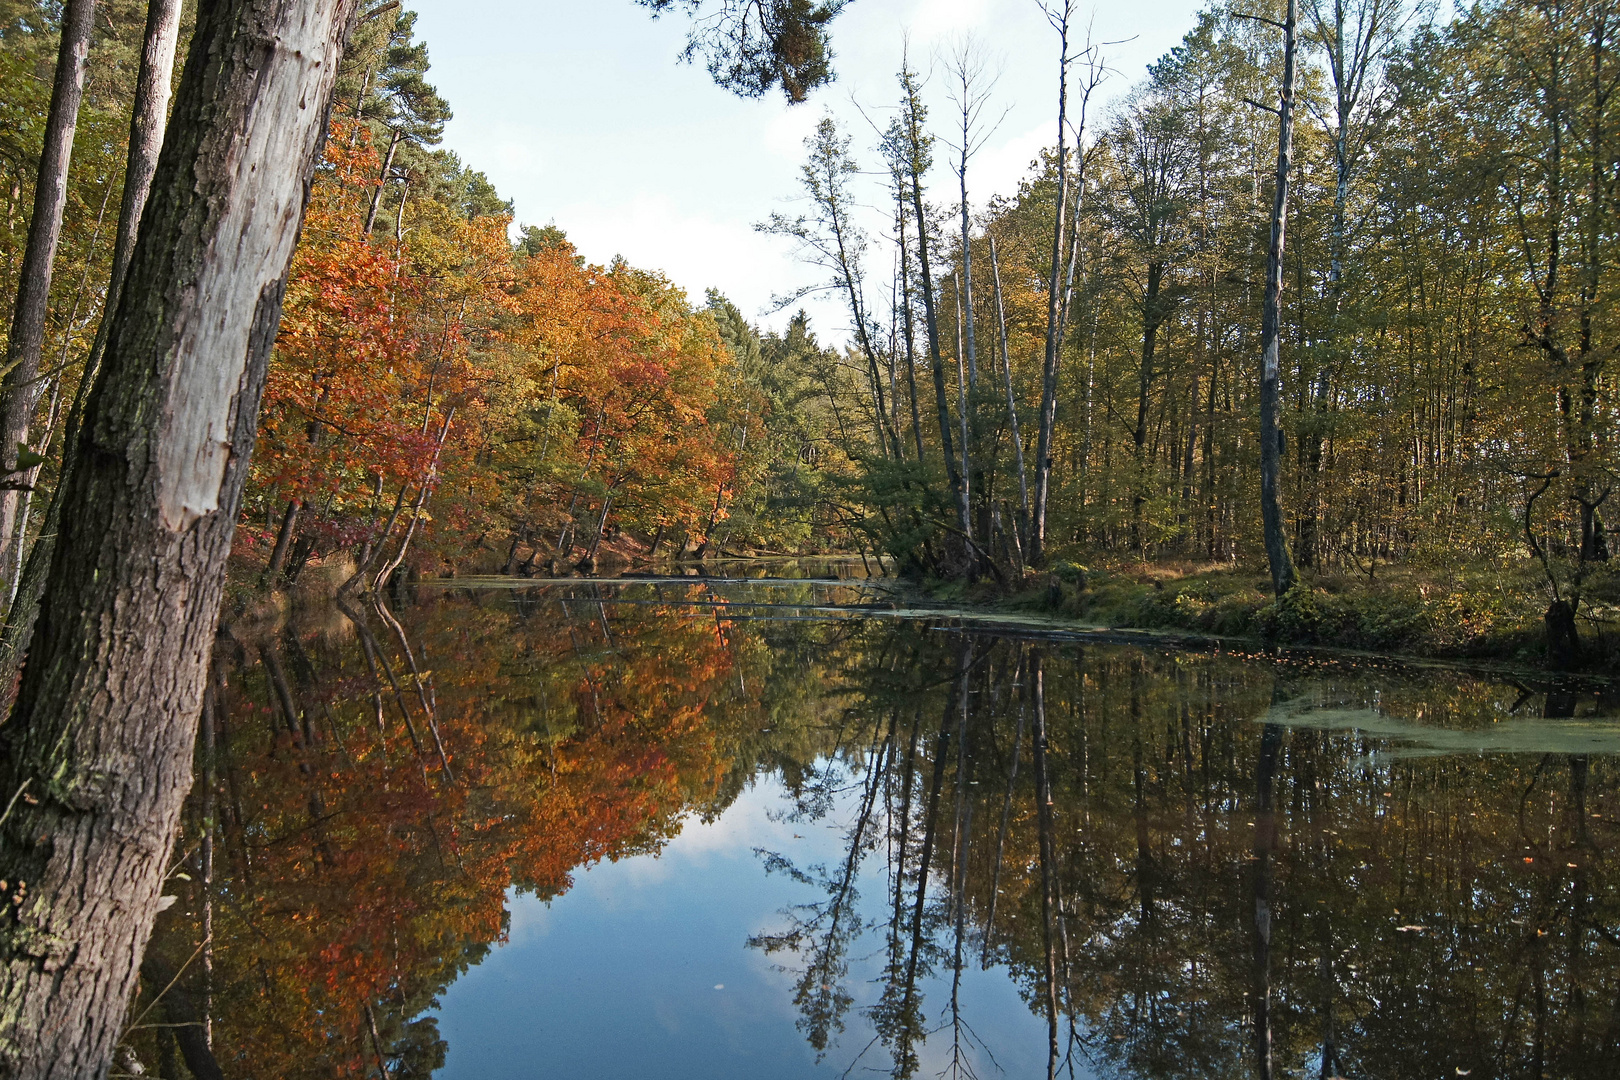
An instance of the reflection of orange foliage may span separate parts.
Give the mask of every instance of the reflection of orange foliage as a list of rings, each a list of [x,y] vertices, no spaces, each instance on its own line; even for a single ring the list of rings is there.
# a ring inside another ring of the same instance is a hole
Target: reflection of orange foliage
[[[418,656],[437,665],[421,685],[435,712],[454,778],[438,763],[428,718],[398,649],[387,653],[424,752],[418,755],[386,679],[381,718],[358,640],[318,652],[293,691],[310,744],[292,736],[263,666],[235,679],[227,701],[220,797],[226,809],[215,894],[215,1046],[229,1073],[246,1077],[361,1076],[377,1068],[366,1009],[371,1007],[386,1054],[431,1070],[435,1057],[433,1032],[406,1028],[448,982],[504,933],[504,896],[513,886],[551,896],[567,890],[575,867],[656,848],[676,832],[683,815],[714,800],[726,763],[702,707],[731,675],[729,655],[710,624],[647,617],[612,625],[612,651],[601,649],[605,628],[550,619],[543,627],[464,605],[437,608],[411,642]],[[296,685],[303,653],[285,639],[262,645]],[[177,919],[165,931],[184,939],[196,930]]]

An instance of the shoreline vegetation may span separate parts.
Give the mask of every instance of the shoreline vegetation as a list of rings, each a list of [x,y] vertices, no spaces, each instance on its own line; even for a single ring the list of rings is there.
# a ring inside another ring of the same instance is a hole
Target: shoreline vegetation
[[[896,575],[892,557],[840,551],[770,551],[722,548],[703,557],[651,556],[649,541],[624,532],[602,543],[595,566],[586,571],[547,560],[524,573],[506,574],[496,555],[434,572],[403,566],[383,590],[490,583],[736,578],[785,564],[844,564],[861,579],[885,582],[896,592],[895,611],[1004,627],[1011,633],[1157,644],[1163,647],[1324,651],[1479,670],[1554,673],[1607,680],[1615,677],[1620,654],[1620,624],[1604,604],[1590,602],[1584,614],[1578,665],[1561,665],[1547,654],[1541,583],[1529,567],[1476,567],[1423,571],[1408,565],[1374,567],[1372,574],[1310,574],[1280,602],[1272,595],[1266,567],[1229,562],[1056,562],[1047,571],[1029,574],[1020,584]],[[355,570],[347,556],[312,564],[295,587],[264,589],[261,569],[245,563],[233,568],[233,597],[224,621],[274,619],[295,607],[322,603],[336,595]]]
[[[1103,105],[1106,56],[1080,38],[1073,2],[1047,4],[1055,138],[1012,193],[986,198],[972,187],[995,77],[982,43],[899,65],[892,98],[869,134],[824,115],[807,139],[796,207],[758,225],[821,280],[777,305],[784,314],[812,291],[838,298],[850,333],[839,343],[800,312],[779,332],[757,326],[718,290],[698,302],[653,271],[587,265],[555,225],[503,242],[510,210],[479,173],[429,147],[445,109],[419,82],[428,68],[405,22],[394,28],[400,55],[377,68],[411,93],[340,114],[294,274],[234,557],[272,588],[296,583],[303,565],[353,556],[357,591],[382,590],[395,571],[433,575],[475,566],[515,575],[595,574],[618,561],[826,549],[875,558],[937,599],[1074,621],[1253,641],[1593,671],[1615,667],[1616,531],[1607,498],[1620,484],[1611,395],[1612,254],[1603,223],[1620,214],[1620,186],[1569,194],[1567,177],[1612,159],[1620,99],[1583,80],[1566,55],[1610,56],[1610,15],[1593,7],[1545,18],[1512,5],[1486,5],[1439,24],[1418,8],[1377,0],[1338,12],[1279,0],[1256,12],[1217,0],[1129,93]]]

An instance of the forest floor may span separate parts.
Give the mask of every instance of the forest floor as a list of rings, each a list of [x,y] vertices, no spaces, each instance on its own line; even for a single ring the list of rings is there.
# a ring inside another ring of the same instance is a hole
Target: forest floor
[[[1550,598],[1543,579],[1533,566],[1376,567],[1374,573],[1304,572],[1302,584],[1281,604],[1274,599],[1264,566],[1186,561],[1059,563],[1016,586],[926,581],[923,588],[930,600],[1016,615],[1034,615],[1087,628],[1189,632],[1210,637],[1296,646],[1317,646],[1437,659],[1504,662],[1518,666],[1546,666],[1544,614]],[[1581,669],[1594,672],[1620,672],[1620,608],[1611,579],[1591,580],[1578,616],[1582,641]]]

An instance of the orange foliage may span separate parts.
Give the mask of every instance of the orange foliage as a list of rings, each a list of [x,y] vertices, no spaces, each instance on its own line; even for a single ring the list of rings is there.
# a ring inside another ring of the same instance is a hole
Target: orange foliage
[[[468,217],[441,203],[419,199],[394,226],[365,234],[363,224],[380,163],[364,132],[338,127],[316,185],[292,273],[266,396],[241,536],[243,552],[264,551],[289,500],[299,501],[306,554],[402,544],[413,520],[421,523],[413,553],[456,561],[490,533],[524,539],[577,522],[570,533],[583,544],[599,525],[710,527],[736,466],[725,406],[726,367],[734,362],[711,321],[663,278],[618,264],[608,268],[586,265],[566,242],[513,247],[507,217]]]

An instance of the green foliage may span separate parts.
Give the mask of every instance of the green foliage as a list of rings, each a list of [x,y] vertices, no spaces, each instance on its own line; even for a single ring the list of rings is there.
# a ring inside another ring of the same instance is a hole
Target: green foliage
[[[684,9],[693,20],[684,57],[688,62],[701,58],[717,84],[743,97],[759,99],[778,86],[790,103],[803,102],[811,91],[833,80],[828,27],[850,0],[635,0],[657,17],[674,8]]]

